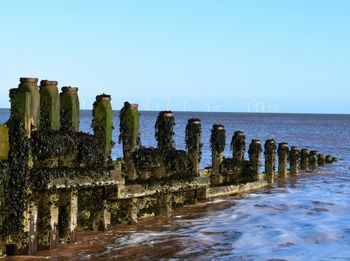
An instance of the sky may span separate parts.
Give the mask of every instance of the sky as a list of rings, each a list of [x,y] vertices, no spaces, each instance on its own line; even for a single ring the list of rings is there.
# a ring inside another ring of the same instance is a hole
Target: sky
[[[1,0],[0,5],[0,107],[9,108],[8,89],[17,87],[21,75],[59,81],[59,86],[78,86],[82,109],[91,109],[96,95],[103,93],[112,94],[112,109],[120,109],[125,101],[139,104],[140,110],[177,110],[198,111],[320,113],[350,113],[350,0],[211,0],[116,1],[65,0],[37,1]]]

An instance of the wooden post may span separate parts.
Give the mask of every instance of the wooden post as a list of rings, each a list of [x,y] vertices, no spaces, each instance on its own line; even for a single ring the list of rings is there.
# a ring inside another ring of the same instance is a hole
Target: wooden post
[[[199,165],[201,157],[201,149],[202,145],[201,140],[201,122],[199,119],[191,118],[193,119],[189,119],[186,128],[186,140],[185,138],[186,145],[188,152],[189,157],[192,167],[192,172],[198,174],[199,172]]]
[[[278,148],[278,162],[279,166],[278,171],[278,176],[281,178],[286,178],[287,176],[288,155],[289,151],[288,144],[286,143],[279,143]]]
[[[275,162],[276,154],[276,145],[275,141],[276,140],[270,139],[266,141],[264,146],[265,164],[265,175],[266,180],[270,183],[272,183],[274,182],[275,172],[275,168],[276,160]]]
[[[67,86],[61,88],[60,99],[60,112],[61,130],[67,131],[68,130],[75,131],[79,131],[80,109],[79,99],[78,94],[78,88],[74,87],[67,87]]]
[[[290,156],[290,173],[293,174],[297,174],[299,171],[300,157],[300,153],[301,155],[300,149],[294,146],[291,147]]]
[[[222,183],[223,181],[223,177],[220,172],[220,167],[222,163],[224,155],[224,151],[226,140],[226,133],[223,125],[220,125],[214,124],[211,133],[211,139],[210,139],[212,154],[212,163],[211,180],[211,184],[214,185],[218,185]]]

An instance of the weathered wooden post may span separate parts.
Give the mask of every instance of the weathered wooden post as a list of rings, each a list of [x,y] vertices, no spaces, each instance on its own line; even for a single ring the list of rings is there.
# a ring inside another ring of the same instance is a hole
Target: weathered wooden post
[[[173,113],[170,111],[161,111],[158,116],[157,119],[155,126],[155,137],[157,141],[157,147],[162,150],[166,151],[167,150],[171,150],[175,148],[175,145],[173,137],[174,135],[174,130],[175,122]]]
[[[272,183],[274,182],[275,172],[275,168],[276,160],[275,162],[276,154],[276,145],[275,140],[271,139],[267,140],[266,140],[264,147],[265,165],[265,176],[266,180],[270,183]]]
[[[57,81],[42,80],[40,83],[40,129],[45,129],[60,130],[60,100],[57,87],[58,83]]]
[[[10,89],[11,109],[11,113],[9,121],[7,122],[8,130],[8,139],[9,145],[8,158],[9,174],[6,180],[6,191],[4,195],[4,215],[3,219],[4,224],[2,234],[7,240],[7,244],[16,252],[16,248],[20,252],[35,253],[36,249],[33,248],[36,237],[36,232],[30,226],[36,218],[34,204],[29,200],[30,188],[28,184],[28,170],[31,166],[30,157],[30,146],[27,138],[31,137],[31,132],[33,124],[32,95],[29,89],[24,88],[20,89]]]
[[[37,82],[38,84],[38,80],[37,78],[33,78],[21,77],[20,79],[20,83],[18,87],[18,89],[22,91],[29,92],[31,97],[31,111],[30,124],[36,129],[38,129],[40,124],[40,96],[38,87]]]
[[[278,148],[278,176],[281,178],[286,178],[288,173],[287,171],[288,161],[288,154],[289,152],[288,143],[279,143]]]
[[[201,150],[202,146],[201,139],[201,122],[199,119],[191,118],[193,119],[189,119],[186,128],[186,134],[185,138],[186,146],[187,148],[190,161],[193,168],[192,171],[197,174],[199,173],[199,165],[201,158]]]
[[[226,133],[223,125],[220,125],[214,124],[211,132],[211,136],[210,140],[212,153],[212,165],[211,180],[211,184],[215,185],[219,185],[223,182],[223,178],[221,174],[220,173],[220,167],[223,160],[224,154],[224,150],[226,142]]]
[[[102,150],[101,152],[103,159],[102,158],[103,165],[109,164],[111,161],[111,152],[113,144],[112,138],[113,122],[113,113],[111,105],[111,96],[109,95],[104,94],[96,96],[96,100],[93,105],[93,113],[92,128],[96,137],[99,141],[101,145]]]
[[[290,156],[290,174],[297,174],[299,171],[300,159],[301,153],[300,149],[294,146],[291,147]]]
[[[66,86],[61,88],[60,99],[60,112],[61,130],[66,131],[70,130],[71,131],[79,131],[80,109],[78,93],[78,88],[74,87],[68,87]]]
[[[318,166],[324,165],[326,160],[325,157],[325,155],[323,154],[318,154],[317,157]]]
[[[77,191],[69,189],[70,190],[60,192],[59,194],[58,211],[59,209],[58,218],[58,231],[59,239],[67,243],[72,243],[76,242],[77,218],[78,220],[78,198]]]
[[[308,170],[309,166],[309,154],[307,149],[302,149],[301,152],[301,159],[300,166],[301,170],[306,171]]]
[[[259,178],[260,171],[261,165],[261,155],[262,149],[260,141],[261,140],[253,139],[249,146],[248,153],[249,155],[249,159],[253,173],[252,174],[253,176],[251,180],[258,180]]]
[[[52,250],[58,247],[58,232],[59,210],[58,205],[59,199],[58,194],[46,192],[41,194],[40,196],[38,208],[38,249],[47,249]]]
[[[234,161],[241,163],[242,163],[244,159],[245,149],[246,145],[245,144],[245,136],[243,132],[241,131],[236,131],[233,136],[232,138],[231,145],[231,149],[233,153],[233,157]]]
[[[127,178],[130,180],[134,180],[138,177],[134,166],[132,156],[133,152],[139,148],[140,144],[139,122],[139,118],[138,105],[136,104],[132,104],[125,102],[123,107],[120,111],[120,130],[119,143],[123,142],[122,143],[123,149],[124,161],[126,166],[127,174]]]
[[[317,151],[313,150],[314,151],[310,151],[309,158],[309,165],[311,169],[314,169],[318,167],[317,156]]]
[[[333,162],[333,157],[331,155],[327,155],[325,161],[327,162],[325,163],[329,163],[328,164]]]

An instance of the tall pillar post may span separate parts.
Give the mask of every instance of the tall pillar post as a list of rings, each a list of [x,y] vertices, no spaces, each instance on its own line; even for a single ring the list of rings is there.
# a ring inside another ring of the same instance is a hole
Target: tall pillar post
[[[69,130],[78,132],[79,130],[80,111],[80,107],[78,93],[78,88],[74,87],[66,86],[61,88],[60,99],[60,112],[61,130],[67,131]]]
[[[69,190],[60,193],[59,196],[58,209],[59,207],[58,224],[58,233],[60,240],[61,240],[67,243],[72,243],[76,242],[77,219],[78,217],[78,200],[77,191],[73,190]]]
[[[265,165],[265,176],[266,180],[270,183],[272,183],[274,182],[275,172],[275,168],[276,160],[275,162],[276,156],[276,144],[275,140],[271,139],[267,140],[266,140],[264,147]]]
[[[261,155],[262,149],[260,141],[261,140],[253,139],[249,146],[248,152],[249,156],[249,160],[252,168],[253,173],[251,174],[253,175],[252,180],[258,180],[259,178],[261,163]]]
[[[285,178],[287,177],[288,155],[289,151],[288,144],[286,143],[279,143],[278,148],[278,162],[279,166],[278,171],[278,176],[281,178]]]
[[[189,119],[186,128],[186,134],[185,139],[186,145],[188,152],[189,157],[192,167],[192,172],[198,174],[199,172],[199,165],[201,158],[201,150],[202,146],[201,139],[201,122],[199,119],[191,118],[193,119]]]
[[[220,125],[214,124],[211,133],[210,144],[211,142],[212,160],[212,161],[211,184],[216,185],[220,184],[223,182],[223,178],[221,174],[220,173],[220,167],[222,163],[224,156],[224,150],[226,142],[226,133],[223,125]]]
[[[290,156],[290,173],[293,174],[297,174],[299,171],[300,159],[301,153],[300,149],[294,146],[291,147]]]
[[[317,157],[318,166],[324,165],[326,161],[325,155],[323,154],[318,154]]]
[[[175,145],[173,137],[174,135],[174,130],[175,122],[173,113],[170,111],[161,111],[158,116],[157,119],[155,126],[155,137],[157,141],[157,147],[160,149],[165,151],[175,149]]]
[[[309,167],[312,169],[314,169],[318,167],[317,156],[317,151],[313,150],[314,151],[310,151],[309,158]]]
[[[245,150],[245,136],[243,132],[241,131],[236,131],[233,136],[232,139],[231,144],[231,148],[233,152],[233,157],[234,161],[239,162],[243,162],[244,158]]]
[[[40,83],[40,129],[45,129],[60,130],[60,100],[57,87],[58,83],[57,81],[42,80]]]
[[[18,87],[18,89],[22,91],[29,92],[31,97],[30,96],[31,102],[31,111],[30,124],[35,128],[33,129],[38,129],[40,124],[40,96],[38,87],[37,82],[38,84],[38,80],[37,78],[33,78],[21,77],[20,79],[20,83]]]
[[[306,171],[308,170],[309,166],[309,154],[307,149],[302,149],[301,152],[301,159],[300,166],[301,170]]]
[[[104,94],[96,96],[96,100],[93,105],[93,115],[92,128],[95,135],[101,144],[102,150],[103,163],[106,164],[111,161],[111,152],[113,144],[112,138],[113,122],[113,114],[111,104],[111,96],[109,95]]]
[[[137,175],[133,162],[132,154],[139,148],[140,144],[139,119],[138,104],[132,104],[125,102],[123,107],[120,111],[120,130],[119,143],[122,142],[124,159],[127,171],[127,178],[130,180],[135,180],[137,177]]]

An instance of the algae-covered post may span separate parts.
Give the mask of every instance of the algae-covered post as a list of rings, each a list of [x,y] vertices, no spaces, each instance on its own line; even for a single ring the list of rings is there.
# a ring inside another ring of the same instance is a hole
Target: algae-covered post
[[[74,87],[68,87],[66,86],[61,88],[60,99],[60,112],[61,130],[65,131],[69,130],[74,131],[79,131],[80,108],[79,101],[78,93],[78,88]]]
[[[301,159],[300,166],[301,170],[306,171],[308,170],[309,166],[309,156],[308,149],[302,149],[301,152]]]
[[[127,178],[130,180],[134,180],[138,177],[133,163],[132,154],[139,148],[140,144],[139,118],[138,105],[136,104],[132,104],[125,102],[123,107],[120,111],[120,124],[119,128],[120,130],[119,143],[122,142],[124,160],[126,168],[127,174]]]
[[[293,174],[297,174],[299,172],[300,158],[301,154],[300,149],[294,146],[292,146],[290,152],[290,173]]]
[[[4,124],[0,124],[0,160],[8,160],[9,144],[9,131],[8,127]]]
[[[224,157],[224,150],[226,142],[226,133],[223,125],[220,125],[214,124],[211,133],[210,144],[211,142],[212,160],[212,168],[211,179],[211,183],[215,185],[220,184],[223,182],[223,178],[220,174],[220,167]]]
[[[57,81],[42,80],[40,83],[40,129],[45,129],[60,130],[60,100],[57,87],[58,83]]]
[[[246,145],[245,144],[245,134],[241,131],[236,131],[233,136],[232,138],[231,145],[231,149],[233,153],[233,157],[234,161],[238,163],[242,163],[244,159],[245,149]]]
[[[318,166],[324,165],[326,161],[325,156],[324,154],[318,154],[317,157]]]
[[[284,178],[287,177],[288,171],[287,173],[288,159],[288,154],[289,152],[288,143],[282,142],[284,143],[279,143],[278,148],[278,175],[280,178]]]
[[[275,140],[271,139],[267,140],[266,140],[264,147],[265,165],[265,176],[266,180],[270,183],[272,183],[274,182],[276,158],[276,148],[277,148]]]
[[[262,149],[260,140],[254,139],[253,139],[249,146],[248,152],[249,156],[249,159],[253,173],[252,174],[254,175],[253,180],[258,180],[260,172],[261,162],[261,155]]]
[[[20,83],[18,87],[18,89],[22,91],[29,92],[31,97],[31,123],[35,129],[38,129],[40,124],[40,96],[38,87],[37,82],[38,84],[38,79],[36,78],[29,78],[23,77],[21,78],[20,79]]]
[[[332,163],[333,161],[333,157],[330,155],[326,155],[325,162],[328,163]]]
[[[103,163],[105,164],[111,162],[111,151],[113,144],[112,138],[113,122],[113,114],[111,104],[111,96],[109,95],[104,94],[96,96],[96,100],[93,105],[93,113],[92,128],[96,137],[99,140],[101,148],[103,149]]]
[[[198,119],[192,118],[194,119],[189,119],[186,128],[186,134],[185,138],[186,146],[187,148],[190,161],[193,168],[192,170],[195,174],[199,172],[199,165],[201,158],[201,150],[202,146],[201,139],[201,121]]]
[[[157,119],[155,126],[155,137],[157,141],[157,147],[162,150],[170,150],[175,148],[175,145],[173,137],[174,135],[174,131],[175,121],[173,113],[170,111],[161,111],[158,116]]]
[[[31,135],[32,115],[32,97],[29,89],[10,89],[11,109],[11,113],[9,121],[7,122],[9,130],[8,133],[9,142],[8,165],[9,172],[6,180],[4,197],[3,224],[2,235],[3,239],[6,239],[8,244],[12,244],[16,248],[22,249],[27,248],[31,240],[28,236],[30,220],[29,216],[24,214],[27,213],[29,200],[28,195],[29,190],[28,181],[29,153],[29,146],[28,139]],[[34,234],[32,239],[35,240]]]
[[[313,150],[314,151],[310,151],[309,158],[309,167],[312,169],[314,169],[318,167],[318,164],[317,151]]]

